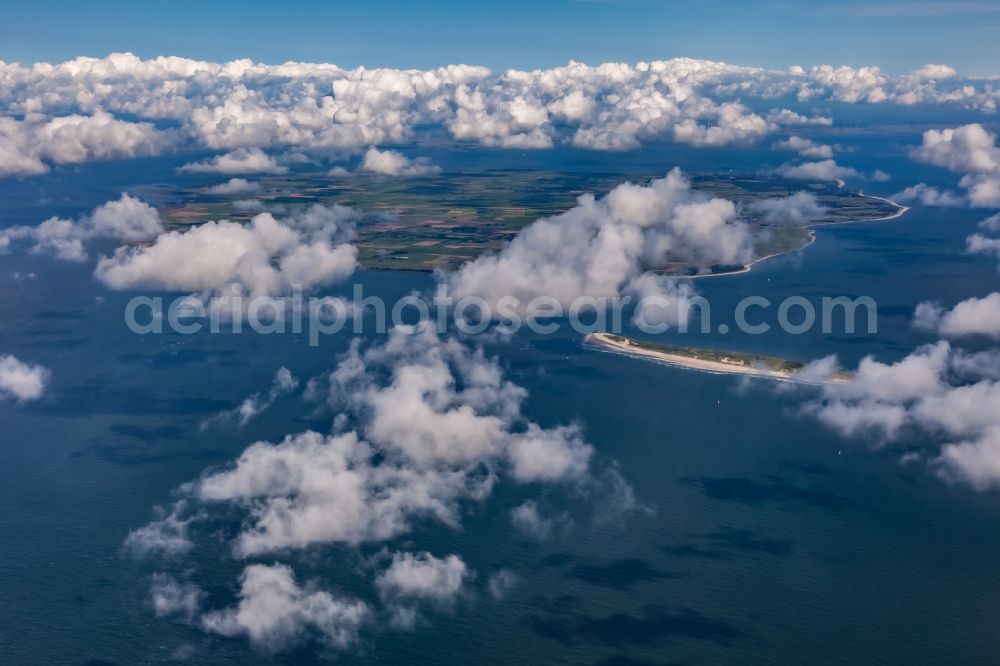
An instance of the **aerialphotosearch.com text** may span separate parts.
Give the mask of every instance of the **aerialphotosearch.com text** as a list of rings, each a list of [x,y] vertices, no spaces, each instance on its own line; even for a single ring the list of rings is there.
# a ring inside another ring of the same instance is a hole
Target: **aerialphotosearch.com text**
[[[745,296],[723,313],[713,309],[709,299],[680,291],[672,295],[627,296],[580,296],[567,303],[553,296],[539,295],[526,300],[508,295],[491,301],[472,295],[454,298],[443,287],[432,295],[410,294],[390,303],[377,295],[365,295],[363,285],[355,283],[351,297],[305,296],[296,288],[287,296],[245,295],[238,284],[223,294],[173,297],[143,295],[130,298],[124,311],[126,327],[137,335],[172,333],[187,335],[205,333],[306,334],[310,345],[317,346],[322,336],[337,334],[346,329],[353,334],[383,333],[395,327],[433,322],[442,335],[453,329],[470,336],[494,329],[513,334],[524,328],[539,334],[551,334],[565,326],[582,335],[595,332],[622,333],[628,325],[650,335],[673,330],[681,332],[760,335],[776,329],[795,335],[818,330],[824,334],[876,334],[878,318],[876,301],[868,296],[827,296],[810,300],[803,296],[790,296],[777,301],[762,295]]]

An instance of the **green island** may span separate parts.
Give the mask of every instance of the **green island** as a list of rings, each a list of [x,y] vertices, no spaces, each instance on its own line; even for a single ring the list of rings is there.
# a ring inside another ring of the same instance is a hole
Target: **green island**
[[[740,374],[819,383],[825,381],[840,382],[849,381],[849,373],[837,372],[827,379],[797,377],[798,373],[806,367],[803,363],[778,357],[726,350],[719,350],[660,344],[607,333],[592,333],[585,337],[584,344],[603,350],[616,352],[687,368],[716,373]]]
[[[458,266],[485,253],[498,250],[523,227],[542,217],[554,215],[573,207],[579,195],[590,192],[600,196],[624,181],[647,182],[662,173],[639,177],[613,173],[571,173],[509,169],[459,173],[443,173],[430,177],[400,178],[361,173],[299,173],[255,178],[261,189],[251,196],[267,208],[288,209],[315,204],[341,204],[374,213],[358,227],[359,260],[365,268],[427,271]],[[813,241],[813,225],[893,218],[905,210],[892,202],[842,188],[836,183],[808,183],[764,176],[703,175],[692,177],[693,187],[710,195],[728,198],[741,206],[741,219],[750,226],[755,248],[754,261],[800,249]],[[248,220],[259,211],[242,204],[252,195],[214,195],[206,187],[188,188],[161,185],[144,188],[143,194],[158,204],[169,228],[180,229],[214,219]],[[805,221],[772,221],[747,209],[746,204],[768,198],[785,196],[804,190],[812,192],[826,211],[824,219]],[[723,274],[747,270],[748,266],[700,266],[674,261],[654,268],[659,273],[681,276]]]

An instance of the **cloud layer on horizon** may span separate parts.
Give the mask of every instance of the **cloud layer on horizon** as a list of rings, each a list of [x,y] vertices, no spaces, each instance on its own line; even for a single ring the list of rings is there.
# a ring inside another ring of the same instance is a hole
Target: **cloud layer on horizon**
[[[750,143],[784,127],[829,123],[829,118],[805,115],[782,106],[833,102],[851,104],[943,104],[995,113],[1000,91],[990,80],[963,78],[947,65],[929,65],[903,76],[889,77],[876,67],[794,67],[784,72],[686,58],[630,64],[612,63],[590,66],[576,62],[546,70],[493,72],[478,66],[452,65],[431,70],[341,69],[335,65],[291,62],[268,66],[245,60],[215,63],[168,56],[145,60],[124,52],[101,58],[82,57],[59,64],[0,64],[0,176],[43,174],[54,164],[73,164],[95,159],[138,157],[183,147],[221,151],[216,157],[185,165],[185,171],[227,173],[281,173],[286,169],[264,150],[290,150],[332,156],[412,139],[420,126],[440,125],[455,139],[508,148],[548,148],[560,143],[596,150],[629,150],[652,138],[667,138],[697,147]],[[763,115],[752,111],[742,100],[776,105]],[[822,147],[802,147],[814,157],[828,157]]]

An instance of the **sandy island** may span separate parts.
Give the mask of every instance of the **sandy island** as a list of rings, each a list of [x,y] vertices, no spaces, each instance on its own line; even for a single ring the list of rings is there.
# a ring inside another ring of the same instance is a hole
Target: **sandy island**
[[[606,333],[592,333],[585,336],[584,344],[600,349],[648,359],[679,367],[713,373],[757,376],[781,380],[813,384],[830,383],[840,383],[848,380],[846,376],[837,376],[827,379],[798,377],[796,371],[786,370],[778,370],[747,364],[743,359],[722,357],[720,361],[708,360],[685,355],[673,354],[646,348],[636,345],[626,338],[619,336],[612,336]]]

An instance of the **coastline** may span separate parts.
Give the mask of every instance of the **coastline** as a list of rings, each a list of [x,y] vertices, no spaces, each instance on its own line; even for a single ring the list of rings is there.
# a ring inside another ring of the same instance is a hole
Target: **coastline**
[[[818,227],[832,225],[887,221],[900,218],[911,209],[887,198],[866,194],[862,191],[858,191],[859,196],[877,200],[887,203],[896,207],[896,211],[890,215],[881,217],[852,220],[844,222],[825,222],[819,221],[802,226],[810,232],[807,241],[799,247],[781,252],[777,252],[756,258],[738,269],[711,273],[705,273],[690,275],[682,275],[667,273],[659,273],[666,277],[674,279],[699,279],[739,275],[750,272],[756,265],[773,258],[789,254],[803,250],[811,246],[817,239],[817,234],[812,230]],[[400,272],[432,273],[442,267],[427,268],[382,266],[372,267],[365,266],[362,261],[362,269],[373,271]],[[846,186],[838,182],[840,189]]]
[[[813,244],[817,237],[813,229],[817,227],[839,224],[845,224],[887,221],[899,218],[909,211],[911,207],[902,205],[887,198],[866,194],[862,191],[858,191],[859,196],[884,202],[897,207],[896,211],[890,215],[876,218],[871,218],[841,222],[817,222],[804,226],[809,232],[809,238],[805,244],[795,249],[774,253],[757,258],[746,264],[740,269],[736,270],[685,276],[666,276],[671,277],[693,279],[739,275],[750,271],[758,264],[772,258],[804,250]],[[842,181],[838,179],[838,185],[842,190],[845,185]]]
[[[887,198],[874,195],[865,194],[863,191],[859,191],[859,195],[864,197],[882,201],[897,207],[897,211],[891,215],[878,218],[873,218],[865,220],[859,220],[859,222],[884,221],[895,219],[900,217],[911,209],[909,206],[905,206],[898,203]]]
[[[715,277],[722,277],[738,275],[750,272],[756,265],[769,259],[800,251],[809,247],[816,241],[816,234],[810,230],[808,240],[801,246],[792,250],[781,252],[777,252],[757,258],[746,264],[741,268],[737,270],[727,271],[686,276],[666,276],[671,277],[693,279],[699,279]]]
[[[798,377],[796,372],[769,369],[745,364],[741,361],[726,362],[702,359],[645,348],[633,344],[627,338],[618,337],[618,341],[606,333],[590,333],[584,337],[583,344],[601,350],[654,361],[677,367],[715,374],[722,374],[752,376],[807,384],[840,383],[846,379],[834,377],[826,381]]]

